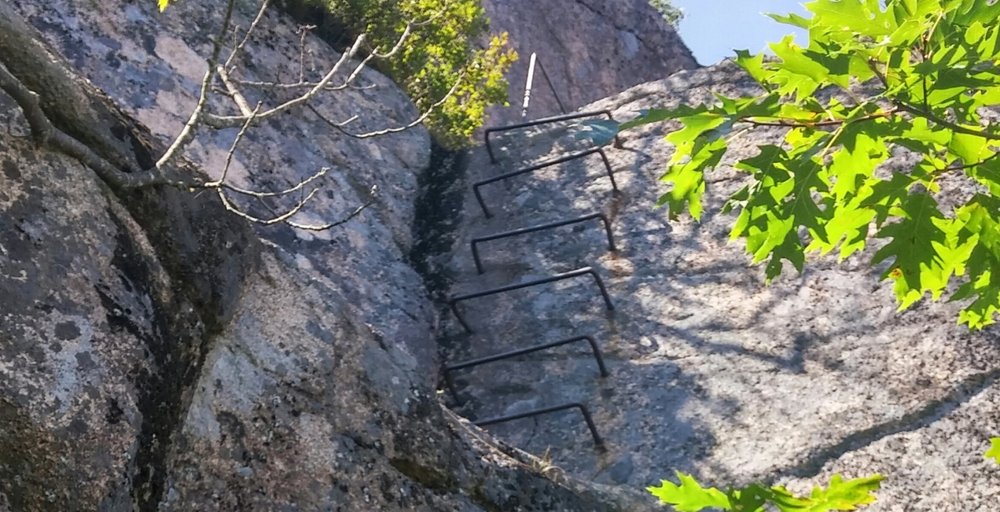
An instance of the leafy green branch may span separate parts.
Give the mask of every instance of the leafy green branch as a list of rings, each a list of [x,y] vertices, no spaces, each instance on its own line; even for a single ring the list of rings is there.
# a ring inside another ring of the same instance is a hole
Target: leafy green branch
[[[748,185],[730,196],[723,211],[737,214],[730,237],[743,240],[754,263],[764,263],[768,280],[779,276],[786,261],[801,272],[807,254],[837,251],[841,260],[865,249],[872,237],[884,241],[872,257],[872,264],[887,263],[882,278],[891,281],[901,310],[926,297],[966,301],[958,321],[976,329],[993,323],[1000,308],[1000,247],[995,230],[1000,226],[1000,136],[990,121],[1000,106],[1000,3],[979,0],[815,0],[804,5],[812,16],[770,15],[779,22],[808,30],[809,44],[800,47],[790,35],[771,46],[775,59],[737,50],[734,61],[759,85],[762,94],[742,97],[719,96],[710,104],[644,111],[638,118],[604,130],[604,135],[650,123],[675,121],[665,140],[676,148],[661,179],[670,187],[658,203],[668,207],[671,218],[686,213],[699,220],[706,187],[704,175],[721,165],[737,130],[782,129],[784,137],[733,164],[749,176]],[[959,178],[972,193],[964,203],[951,206],[955,194],[940,181],[944,172]],[[890,164],[890,155],[915,154],[917,162],[906,170]]]
[[[705,488],[689,475],[677,471],[678,484],[663,479],[660,486],[647,488],[650,493],[679,512],[698,512],[704,510],[718,510],[740,512],[763,512],[771,506],[781,512],[818,512],[855,510],[860,506],[875,502],[874,491],[879,489],[883,476],[877,475],[844,481],[838,474],[832,477],[827,487],[814,487],[808,496],[796,496],[782,486],[767,487],[759,484],[753,484],[740,488],[730,488],[724,491],[713,487]]]

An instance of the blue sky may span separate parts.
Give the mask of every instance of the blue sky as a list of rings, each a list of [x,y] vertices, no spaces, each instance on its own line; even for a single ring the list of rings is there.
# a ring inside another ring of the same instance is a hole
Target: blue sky
[[[747,49],[754,53],[765,51],[766,43],[777,41],[787,34],[797,32],[796,41],[803,46],[807,40],[805,33],[793,27],[780,24],[760,13],[765,12],[784,13],[794,12],[805,15],[806,11],[801,5],[805,0],[672,0],[672,4],[684,10],[685,18],[680,22],[679,33],[700,64],[709,65],[734,55],[733,49]]]

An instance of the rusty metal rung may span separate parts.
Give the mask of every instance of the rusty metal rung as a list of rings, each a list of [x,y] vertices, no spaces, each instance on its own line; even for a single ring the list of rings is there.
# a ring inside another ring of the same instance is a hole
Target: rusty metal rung
[[[599,287],[602,297],[608,310],[615,310],[602,279],[592,267],[585,267],[572,271],[558,274],[548,277],[486,290],[469,294],[454,296],[449,301],[450,308],[457,319],[467,332],[473,332],[457,308],[458,303],[467,300],[544,284],[586,275],[591,275]]]
[[[543,118],[527,122],[497,127],[487,128],[484,132],[484,139],[488,154],[492,163],[496,163],[496,159],[490,141],[490,134],[498,132],[509,131],[523,128],[575,119],[605,115],[611,120],[614,120],[610,110],[606,110],[591,111],[567,114]],[[614,140],[616,149],[621,147],[621,142],[616,133]]]
[[[443,372],[445,382],[456,404],[461,405],[462,401],[459,397],[454,381],[451,376],[451,372],[519,356],[585,340],[590,346],[602,377],[606,377],[610,375],[597,342],[590,336],[577,336],[570,338],[532,346],[461,362],[445,366]]]
[[[607,238],[610,252],[616,250],[609,219],[602,213],[594,213],[588,215],[571,219],[543,224],[532,226],[475,238],[470,243],[471,250],[476,267],[479,274],[484,273],[483,267],[477,244],[488,241],[521,235],[587,221],[594,219],[600,219],[603,223]]]
[[[475,182],[473,185],[473,190],[476,198],[484,214],[488,218],[492,216],[487,207],[480,191],[480,187],[545,168],[588,156],[592,154],[599,154],[606,169],[607,174],[615,191],[619,190],[616,183],[610,163],[604,151],[600,148],[591,148],[583,151],[543,162],[493,177]]]
[[[603,440],[598,433],[591,416],[590,412],[584,404],[574,402],[550,407],[537,409],[515,414],[474,421],[474,424],[481,427],[499,423],[541,415],[575,408],[579,409],[593,438],[596,448],[603,448],[604,444]]]

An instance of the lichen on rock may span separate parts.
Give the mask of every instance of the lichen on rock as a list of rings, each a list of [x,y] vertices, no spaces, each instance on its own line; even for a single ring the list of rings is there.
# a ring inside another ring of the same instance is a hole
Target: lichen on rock
[[[436,391],[440,362],[436,340],[437,315],[420,275],[409,265],[418,177],[427,165],[431,142],[422,128],[367,141],[341,137],[308,111],[261,125],[235,158],[234,177],[240,184],[266,189],[296,182],[324,164],[337,168],[304,216],[335,217],[356,207],[373,184],[381,189],[380,201],[342,229],[316,233],[283,226],[257,229],[227,212],[213,195],[162,186],[126,190],[110,186],[77,160],[31,145],[18,107],[3,96],[6,133],[0,135],[0,406],[0,506],[16,510],[640,510],[650,502],[642,495],[545,475],[534,457],[502,445],[442,407]],[[13,1],[11,5],[70,66],[53,61],[94,104],[115,114],[109,119],[93,119],[141,163],[162,147],[193,105],[210,32],[220,15],[214,5],[180,1],[162,16],[153,4],[118,1],[90,4],[58,0],[50,2]],[[316,102],[314,107],[334,117],[364,113],[360,127],[393,125],[415,114],[409,100],[384,77],[369,71],[364,76],[366,87]],[[246,70],[261,79],[297,72],[299,32],[279,13],[271,13],[248,47]],[[214,176],[236,132],[231,129],[203,137],[188,149],[186,171]],[[339,54],[309,36],[306,49],[316,60],[335,60]],[[239,12],[237,24],[247,25],[251,13]]]

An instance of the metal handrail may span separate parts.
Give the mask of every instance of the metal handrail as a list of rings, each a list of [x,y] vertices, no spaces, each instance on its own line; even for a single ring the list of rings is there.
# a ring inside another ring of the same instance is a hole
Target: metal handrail
[[[537,409],[520,413],[480,420],[472,422],[476,425],[481,427],[514,420],[571,409],[579,409],[593,438],[596,447],[603,448],[604,444],[603,440],[598,433],[589,411],[583,403],[573,402],[551,407]]]
[[[572,271],[558,274],[548,277],[487,290],[453,297],[449,301],[450,309],[463,327],[467,332],[473,332],[461,314],[457,306],[459,302],[467,300],[544,284],[586,275],[592,275],[599,288],[607,309],[615,310],[601,277],[591,266]]]
[[[550,78],[536,53],[532,52],[530,56],[528,71],[525,84],[525,90],[522,107],[521,117],[527,117],[528,110],[533,86],[534,74],[534,70],[537,65],[548,85],[558,106],[561,113],[565,114],[566,110]]]
[[[521,175],[529,173],[548,167],[588,156],[592,154],[599,154],[604,164],[608,176],[615,191],[619,190],[609,161],[603,149],[599,148],[592,148],[580,152],[546,161],[527,167],[475,182],[473,185],[473,192],[484,214],[487,218],[491,218],[492,215],[487,208],[483,197],[480,191],[480,187]]]
[[[490,135],[493,133],[514,130],[534,126],[593,116],[606,115],[609,119],[614,120],[610,110],[605,110],[581,112],[548,117],[526,122],[497,127],[487,128],[484,132],[484,139],[485,143],[491,163],[496,163],[496,159],[490,141]],[[614,137],[616,149],[621,147],[621,142],[617,134]]]
[[[451,372],[519,356],[585,340],[590,346],[602,377],[606,377],[610,375],[597,342],[590,336],[577,336],[560,340],[541,344],[461,362],[445,366],[443,370],[443,374],[446,385],[456,403],[461,405],[462,401],[459,397]]]
[[[571,219],[517,229],[486,236],[474,238],[470,243],[471,250],[476,267],[479,274],[483,274],[484,272],[482,263],[478,249],[477,244],[484,242],[531,233],[539,231],[587,221],[594,219],[600,219],[603,223],[607,238],[610,252],[616,250],[609,219],[602,213],[593,213],[593,214]]]

